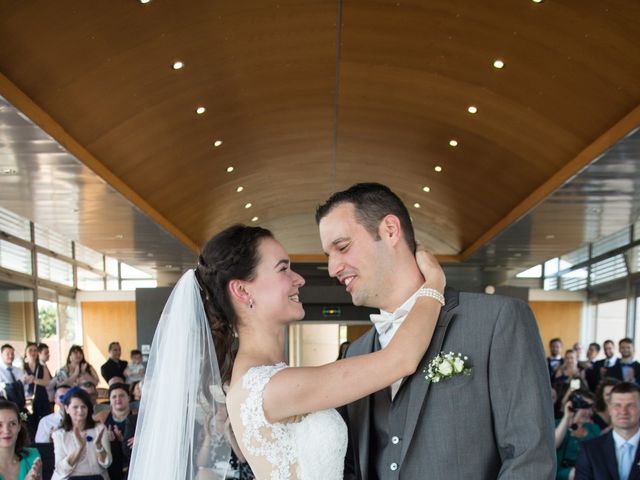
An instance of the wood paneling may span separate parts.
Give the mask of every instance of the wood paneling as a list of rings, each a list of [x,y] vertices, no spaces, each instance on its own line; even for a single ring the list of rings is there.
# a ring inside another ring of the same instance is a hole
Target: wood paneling
[[[108,344],[113,341],[118,341],[122,348],[122,359],[129,361],[129,354],[132,349],[137,348],[135,302],[129,301],[120,302],[82,302],[83,339],[84,351],[88,361],[92,364],[98,373],[101,365],[108,359]],[[104,379],[100,378],[101,382],[105,386]]]
[[[562,339],[565,350],[569,348],[576,342],[580,341],[580,328],[582,315],[583,303],[578,301],[566,301],[562,302],[546,301],[534,301],[529,303],[532,310],[536,318],[545,350],[548,355],[548,345],[550,340],[557,337]]]

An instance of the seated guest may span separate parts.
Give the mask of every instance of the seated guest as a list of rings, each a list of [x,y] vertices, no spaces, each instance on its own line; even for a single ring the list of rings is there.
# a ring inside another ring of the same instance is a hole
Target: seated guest
[[[556,424],[555,437],[557,461],[557,480],[568,480],[575,463],[580,443],[597,437],[600,433],[600,428],[591,421],[593,409],[593,394],[586,389],[580,389],[571,393],[569,400],[565,403],[563,418]]]
[[[131,398],[130,407],[134,413],[137,413],[139,406],[142,394],[143,381],[139,381],[131,385]]]
[[[141,350],[133,349],[130,354],[130,358],[131,360],[124,372],[127,384],[132,385],[135,383],[143,380],[145,372],[145,368],[143,364],[143,358]]]
[[[29,441],[26,425],[21,420],[20,413],[15,403],[5,400],[0,400],[0,426],[1,430],[0,441],[0,478],[22,480],[41,480],[41,460],[36,448],[27,448]]]
[[[608,432],[611,427],[610,424],[610,417],[608,411],[608,405],[610,398],[611,390],[621,382],[614,378],[606,377],[602,379],[596,391],[595,402],[595,411],[592,419],[601,429],[601,434]]]
[[[55,467],[52,480],[60,480],[78,477],[88,480],[109,480],[107,469],[111,463],[110,443],[106,434],[106,428],[100,424],[96,424],[92,417],[93,413],[93,407],[89,395],[82,389],[75,387],[68,391],[64,400],[64,415],[61,429],[55,431],[52,436],[54,445],[55,459]]]
[[[568,383],[574,379],[579,379],[581,384],[584,382],[583,373],[579,368],[576,352],[573,350],[566,350],[563,361],[554,372],[552,379],[552,384],[561,383]]]
[[[634,348],[633,341],[629,338],[625,338],[619,341],[619,351],[621,356],[613,366],[607,369],[606,376],[616,378],[621,381],[639,384],[640,382],[640,364],[634,358]]]
[[[52,381],[56,385],[64,384],[70,387],[76,385],[78,382],[79,378],[87,375],[91,377],[91,381],[97,385],[99,383],[99,379],[95,370],[85,359],[82,347],[73,344],[69,351],[65,365],[58,370]]]
[[[101,373],[106,382],[109,383],[110,379],[116,376],[124,379],[125,377],[124,372],[127,366],[127,362],[120,360],[121,354],[121,347],[118,341],[114,341],[108,345],[109,358],[101,367]]]
[[[122,383],[118,384],[112,384],[109,388],[110,411],[106,412],[102,412],[97,416],[97,420],[103,423],[108,429],[108,437],[111,445],[112,459],[112,463],[108,470],[109,474],[110,480],[120,480],[125,479],[127,474],[133,445],[137,416],[131,412],[129,404],[130,397],[128,385]]]
[[[38,425],[35,437],[35,443],[48,443],[52,442],[51,436],[53,432],[61,427],[64,413],[63,397],[69,389],[69,387],[65,385],[59,385],[55,391],[55,403],[58,407],[57,411],[46,416],[41,419]]]
[[[96,383],[94,383],[91,376],[81,376],[78,380],[77,386],[83,390],[88,393],[91,400],[93,406],[94,416],[103,411],[108,411],[110,407],[108,403],[98,403],[98,392]]]
[[[575,480],[627,480],[640,478],[640,468],[638,464],[638,445],[640,438],[640,387],[624,381],[612,389],[609,404],[609,413],[613,429],[608,433],[592,440],[581,443],[576,462]]]
[[[118,376],[112,376],[108,382],[109,387],[110,386],[114,384],[120,384],[125,383],[124,377]]]
[[[15,358],[15,349],[9,344],[4,344],[0,349],[1,360],[0,365],[0,382],[4,384],[4,388],[0,390],[0,395],[7,400],[14,402],[18,407],[19,411],[23,411],[26,404],[24,388],[24,384],[29,384],[33,381],[33,377],[29,375],[25,375],[21,368],[13,366],[13,362]]]

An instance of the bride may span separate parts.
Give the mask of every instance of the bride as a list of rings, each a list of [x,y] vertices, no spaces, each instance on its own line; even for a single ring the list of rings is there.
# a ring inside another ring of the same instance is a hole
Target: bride
[[[229,452],[229,434],[224,434],[227,411],[237,444],[258,479],[283,480],[341,480],[347,441],[346,425],[334,409],[382,389],[415,372],[429,344],[440,310],[445,281],[444,274],[434,257],[423,251],[417,252],[416,259],[426,281],[413,308],[387,347],[377,352],[338,361],[318,367],[289,368],[285,363],[284,326],[305,316],[298,295],[305,280],[291,269],[288,254],[267,229],[237,225],[218,233],[205,245],[196,268],[185,273],[175,288],[164,310],[154,339],[144,385],[129,479],[225,478],[225,467]],[[220,385],[225,385],[226,399]]]

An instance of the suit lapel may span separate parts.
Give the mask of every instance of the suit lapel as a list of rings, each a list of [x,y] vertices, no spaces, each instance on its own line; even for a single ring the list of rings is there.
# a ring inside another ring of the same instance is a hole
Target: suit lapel
[[[368,396],[347,405],[347,410],[351,427],[349,433],[352,444],[352,448],[358,459],[362,479],[368,478],[369,459],[371,422],[371,396]],[[373,328],[363,336],[362,341],[353,344],[349,350],[349,357],[374,352],[377,338],[376,328]]]
[[[612,479],[618,479],[619,477],[617,467],[617,460],[615,450],[615,441],[614,443],[612,432],[609,432],[606,437],[605,444],[603,449],[603,453],[605,457],[605,463]]]
[[[629,480],[640,480],[640,444],[636,450],[635,457],[630,472],[628,479]]]
[[[416,373],[407,380],[408,385],[403,385],[404,388],[409,388],[409,395],[403,442],[403,446],[400,459],[401,463],[403,462],[409,447],[430,386],[426,381],[422,372],[432,358],[433,359],[441,350],[448,327],[455,316],[455,309],[458,305],[459,298],[459,293],[452,289],[447,288],[445,294],[446,302],[440,313],[432,339],[426,353],[421,362]]]

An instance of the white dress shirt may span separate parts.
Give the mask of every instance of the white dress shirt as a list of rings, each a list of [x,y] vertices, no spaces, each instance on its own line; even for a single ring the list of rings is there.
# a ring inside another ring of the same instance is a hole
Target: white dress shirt
[[[622,444],[629,443],[633,445],[633,449],[631,453],[631,458],[635,459],[636,454],[640,440],[640,428],[634,436],[627,440],[626,440],[614,430],[612,432],[613,440],[614,440],[616,456],[617,466],[619,466],[621,462],[622,448]]]
[[[388,312],[380,309],[380,314],[371,314],[370,318],[374,325],[377,331],[380,344],[382,348],[386,348],[400,326],[416,302],[417,296],[419,289],[413,294],[397,309],[393,312]],[[401,384],[404,379],[400,379],[391,385],[391,398],[394,398]]]
[[[112,459],[110,444],[106,431],[102,437],[101,447],[106,451],[105,461],[101,464],[98,459],[98,454],[96,450],[96,441],[98,433],[106,428],[101,424],[97,424],[94,428],[86,429],[85,433],[87,440],[86,447],[76,463],[72,467],[68,461],[68,457],[77,450],[78,444],[73,431],[66,431],[62,429],[58,429],[53,433],[52,437],[54,445],[55,459],[55,467],[52,480],[63,480],[70,476],[95,475],[100,475],[106,480],[109,478],[107,470],[111,463]],[[87,438],[91,436],[91,442]]]
[[[51,435],[56,429],[60,428],[63,416],[62,413],[63,409],[45,416],[40,419],[35,437],[35,443],[51,443],[52,441]]]

